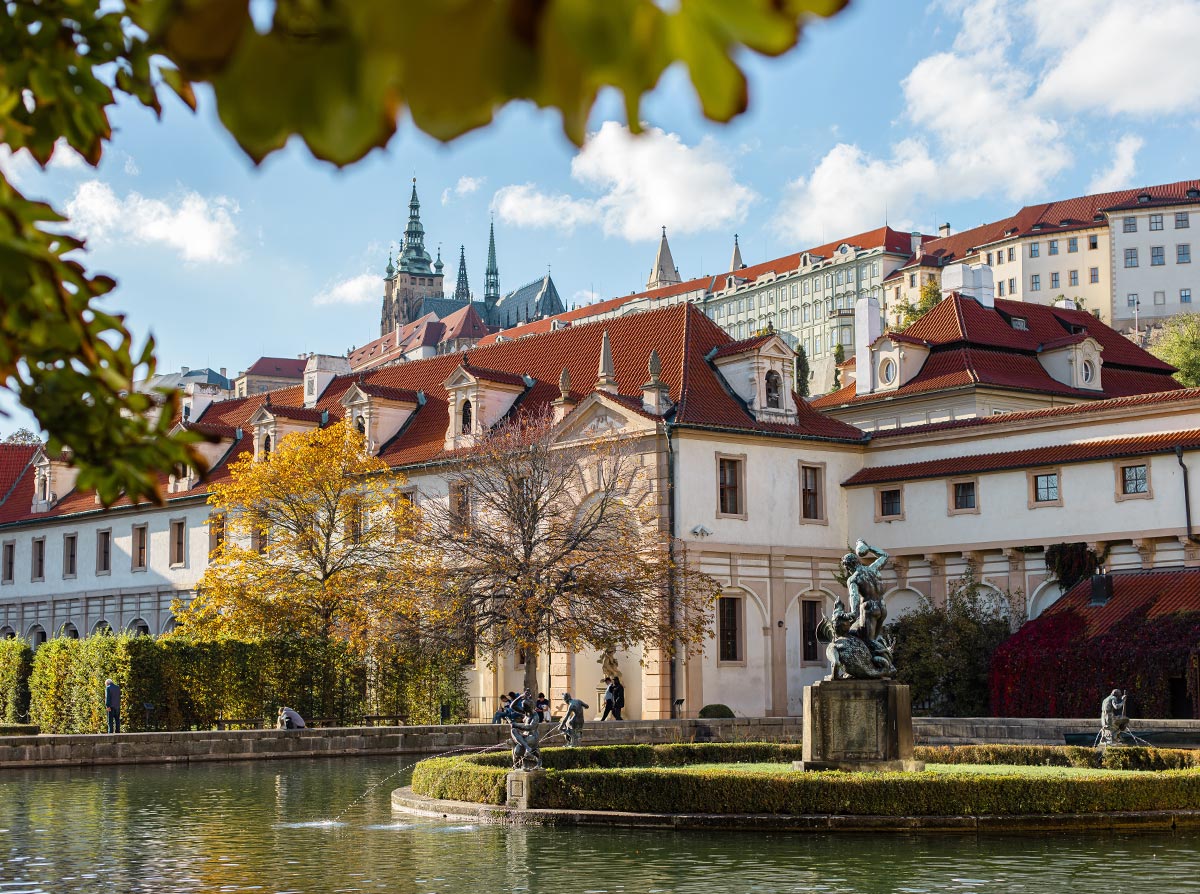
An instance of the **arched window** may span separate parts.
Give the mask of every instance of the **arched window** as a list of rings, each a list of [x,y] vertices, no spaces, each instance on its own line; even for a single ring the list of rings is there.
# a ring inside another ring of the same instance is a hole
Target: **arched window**
[[[150,628],[148,624],[145,620],[139,618],[132,621],[129,625],[128,630],[136,636],[150,636]]]
[[[464,399],[461,414],[461,432],[464,434],[470,434],[473,429],[473,420],[471,403],[469,399]]]
[[[272,444],[271,443],[271,436],[268,434],[264,436],[262,443],[262,454],[263,458],[269,458],[271,451]]]
[[[774,370],[767,371],[765,379],[766,401],[766,407],[778,409],[781,408],[781,401],[782,385],[781,378],[778,372]]]
[[[79,639],[79,631],[73,623],[68,622],[63,625],[60,634],[62,636],[71,639]]]

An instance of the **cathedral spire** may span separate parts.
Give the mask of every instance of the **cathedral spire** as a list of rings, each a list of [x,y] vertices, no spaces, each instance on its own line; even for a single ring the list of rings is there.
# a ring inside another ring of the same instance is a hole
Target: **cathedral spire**
[[[740,250],[738,238],[738,234],[735,233],[734,244],[730,265],[730,272],[734,272],[745,267]]]
[[[489,226],[489,242],[487,266],[485,276],[485,285],[484,296],[485,304],[489,307],[495,304],[500,299],[499,284],[499,274],[497,262],[494,235],[494,221]]]
[[[666,235],[666,227],[662,226],[662,234],[655,261],[646,285],[649,290],[680,283],[681,279],[677,268],[674,263]]]
[[[457,278],[457,282],[453,298],[457,301],[470,301],[470,292],[465,257],[465,246],[460,245],[460,258]]]
[[[416,179],[414,176],[409,207],[409,215],[398,266],[402,272],[428,276],[433,274],[430,257],[424,246],[425,232],[420,220],[420,204],[416,188]]]

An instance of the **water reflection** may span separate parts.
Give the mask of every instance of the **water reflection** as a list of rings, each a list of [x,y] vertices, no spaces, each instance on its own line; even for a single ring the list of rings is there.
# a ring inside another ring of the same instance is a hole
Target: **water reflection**
[[[391,758],[12,772],[0,773],[0,894],[23,892],[396,892],[410,894],[507,891],[554,894],[597,892],[825,892],[829,894],[1035,892],[1075,890],[1200,892],[1200,838],[1170,835],[989,837],[937,836],[826,836],[773,833],[681,833],[496,827],[422,820],[390,813],[388,793],[400,780],[386,781],[406,762]],[[372,784],[375,792],[345,811]]]

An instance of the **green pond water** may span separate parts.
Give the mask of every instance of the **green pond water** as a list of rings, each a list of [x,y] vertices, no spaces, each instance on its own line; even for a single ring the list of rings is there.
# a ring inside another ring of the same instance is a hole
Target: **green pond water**
[[[981,892],[1200,892],[1200,836],[1159,834],[1109,835],[1044,834],[1024,836],[898,835],[841,835],[564,830],[516,828],[418,820],[390,811],[390,789],[407,782],[408,772],[395,775],[408,759],[307,760],[63,770],[0,771],[0,894],[27,892],[444,892],[586,894],[601,892]]]

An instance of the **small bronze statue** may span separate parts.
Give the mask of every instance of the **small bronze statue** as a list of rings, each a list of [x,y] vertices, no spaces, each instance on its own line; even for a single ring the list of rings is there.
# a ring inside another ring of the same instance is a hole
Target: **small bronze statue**
[[[561,698],[568,708],[559,724],[559,729],[564,735],[567,747],[578,747],[581,743],[585,716],[584,711],[590,707],[579,699],[571,697],[568,692],[564,692]]]
[[[1129,720],[1126,714],[1126,694],[1121,689],[1115,689],[1102,701],[1101,718],[1101,727],[1098,744],[1104,746],[1119,744],[1122,735],[1126,734]]]
[[[530,702],[525,706],[524,722],[510,718],[510,736],[514,743],[513,752],[513,770],[535,770],[543,768],[540,752],[540,718]]]
[[[826,653],[832,667],[828,680],[847,678],[860,679],[877,679],[893,677],[896,671],[892,658],[892,646],[883,634],[883,626],[887,613],[883,597],[885,586],[880,573],[890,555],[860,539],[856,543],[854,552],[847,553],[842,560],[850,602],[849,612],[840,600],[835,603],[833,617],[823,619],[817,630],[817,640],[827,644]],[[862,562],[870,553],[876,557],[868,566]]]

